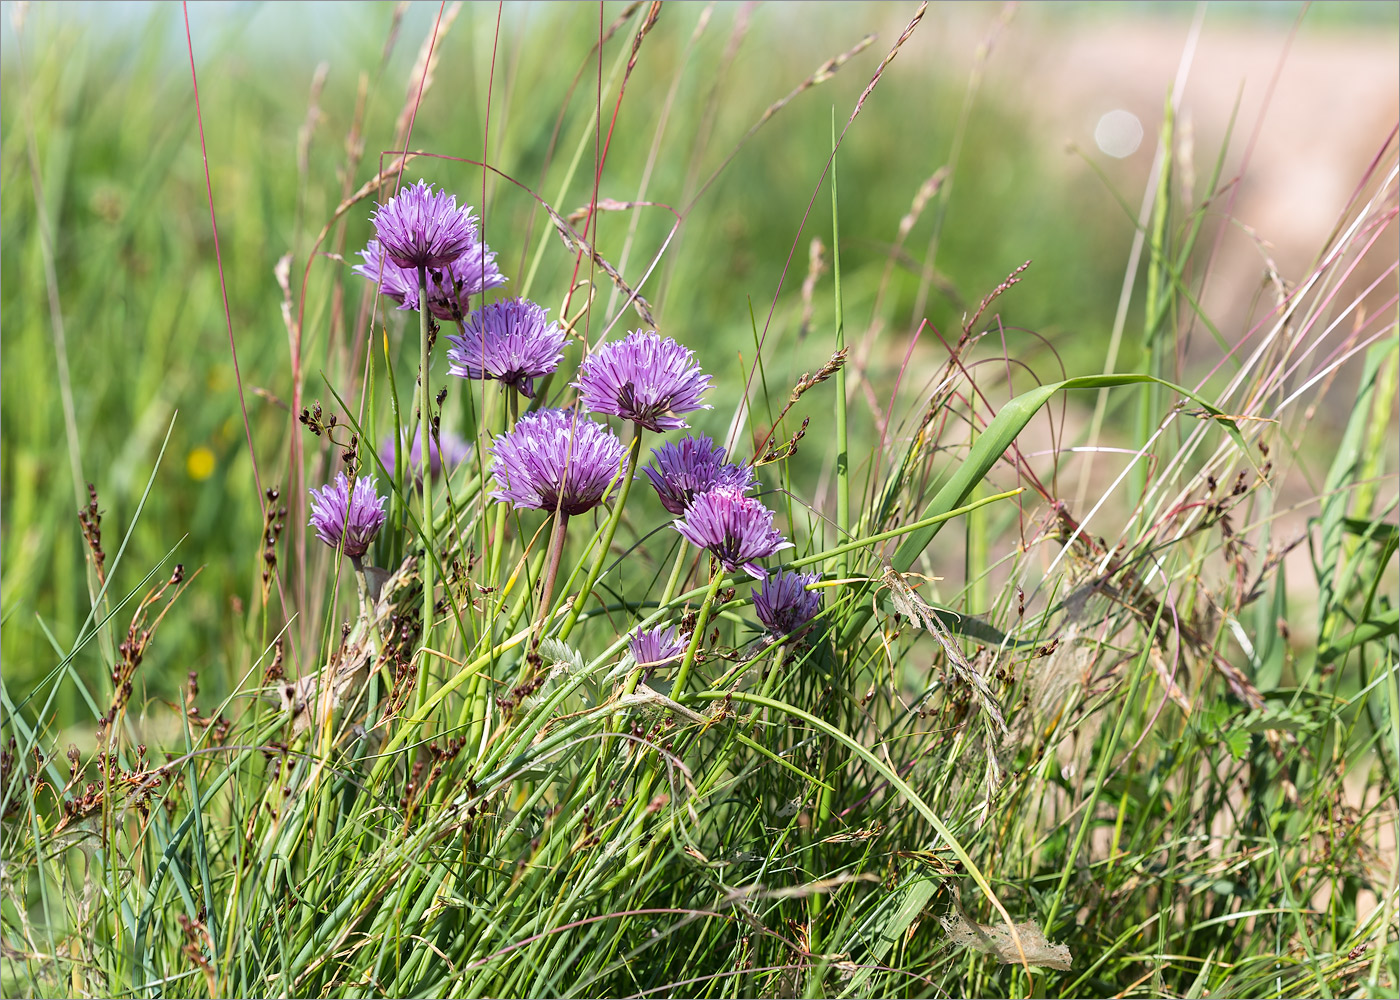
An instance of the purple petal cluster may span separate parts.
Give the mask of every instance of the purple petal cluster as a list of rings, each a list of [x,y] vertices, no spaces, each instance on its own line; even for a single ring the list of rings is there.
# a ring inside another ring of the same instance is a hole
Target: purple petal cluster
[[[583,362],[575,385],[580,391],[580,404],[588,411],[617,416],[650,430],[659,432],[688,426],[679,415],[708,407],[700,401],[712,383],[710,377],[702,372],[691,351],[679,344],[654,332],[634,331],[621,340],[602,345]]]
[[[462,336],[451,335],[448,356],[451,374],[470,379],[494,379],[517,389],[526,397],[533,397],[534,378],[554,372],[562,358],[566,335],[560,326],[547,321],[547,310],[528,300],[517,298],[495,303],[475,312],[464,322]]]
[[[491,497],[518,507],[560,512],[571,516],[588,511],[604,500],[610,483],[617,478],[628,448],[607,427],[565,409],[542,409],[522,416],[511,432],[494,439],[492,472],[497,486]]]
[[[818,574],[787,571],[767,576],[753,596],[754,606],[759,619],[773,636],[780,637],[796,632],[807,624],[820,611],[822,602],[821,593],[805,589],[820,578]]]
[[[686,508],[696,496],[717,488],[725,488],[744,494],[756,485],[756,478],[751,467],[725,463],[725,450],[705,435],[685,436],[677,443],[668,442],[652,451],[653,463],[641,469],[651,482],[664,508],[672,514],[683,515]]]
[[[309,523],[321,540],[331,547],[342,548],[346,556],[357,558],[363,555],[386,520],[385,498],[378,495],[374,479],[361,477],[352,483],[342,471],[335,480],[320,490],[311,489],[311,515]]]
[[[651,669],[667,666],[683,658],[687,650],[687,643],[677,638],[675,625],[664,629],[660,627],[646,631],[639,627],[632,635],[629,648],[633,658],[639,666]]]
[[[762,579],[766,573],[756,562],[792,545],[773,526],[774,513],[760,502],[734,490],[720,488],[698,495],[685,510],[683,519],[672,523],[681,535],[697,547],[709,549],[730,573],[741,568],[756,579]]]
[[[364,262],[354,266],[353,272],[375,283],[380,294],[396,303],[400,309],[416,309],[418,293],[416,275],[392,263],[385,258],[379,240],[371,239],[364,250],[358,251]]]
[[[470,297],[504,284],[506,280],[497,269],[495,252],[485,245],[477,243],[454,262],[444,267],[429,269],[427,273],[428,302],[430,311],[436,318],[446,321],[458,320],[468,313]],[[377,284],[380,293],[395,302],[400,310],[418,310],[418,280],[416,271],[399,267],[385,256],[380,241],[371,239],[365,249],[359,252],[364,261],[351,270]]]
[[[372,218],[381,250],[388,261],[407,269],[448,267],[478,245],[476,224],[468,206],[458,207],[455,196],[443,191],[434,192],[430,184],[420,180],[417,184],[402,190],[388,202],[379,206]]]
[[[429,471],[434,478],[442,474],[444,464],[449,472],[469,459],[473,449],[471,444],[449,431],[443,430],[435,437],[429,437]],[[379,455],[386,469],[392,473],[395,468],[397,453],[397,442],[392,434],[382,439],[379,451]],[[414,479],[422,479],[422,438],[421,431],[415,439],[408,456],[408,468]]]

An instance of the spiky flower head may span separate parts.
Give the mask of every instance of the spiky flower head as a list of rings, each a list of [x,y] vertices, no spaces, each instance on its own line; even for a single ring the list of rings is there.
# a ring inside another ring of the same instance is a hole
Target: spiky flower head
[[[721,562],[727,571],[734,572],[741,568],[756,579],[762,579],[766,574],[756,561],[792,545],[773,526],[774,513],[756,499],[744,495],[732,489],[713,489],[695,497],[684,513],[684,520],[673,521],[673,525],[681,535],[697,547],[709,549]]]
[[[652,451],[653,464],[643,467],[642,472],[649,478],[664,508],[672,514],[683,515],[686,508],[697,495],[716,488],[727,488],[739,493],[747,493],[757,482],[751,467],[725,463],[725,450],[705,435],[689,435],[674,443],[667,442]]]
[[[580,401],[585,410],[617,416],[650,430],[659,432],[689,426],[679,415],[708,407],[700,401],[711,383],[710,377],[702,372],[691,351],[679,344],[654,332],[634,331],[621,340],[602,345],[583,362],[575,385],[580,391]]]
[[[464,321],[462,336],[449,335],[449,374],[471,379],[494,379],[517,389],[526,397],[533,397],[534,378],[554,372],[562,358],[566,334],[560,326],[547,320],[547,310],[526,299],[516,298],[494,303],[475,312]]]
[[[427,273],[428,300],[430,312],[438,319],[448,321],[459,320],[469,312],[469,298],[505,283],[506,279],[497,269],[495,252],[484,244],[477,243],[449,266],[429,269]],[[378,240],[371,239],[365,249],[359,252],[364,261],[351,270],[377,284],[380,293],[395,302],[400,310],[418,310],[418,280],[416,271],[399,267],[386,257]]]
[[[386,520],[385,498],[378,495],[374,478],[358,477],[352,484],[343,471],[335,480],[320,490],[311,489],[311,515],[309,523],[319,538],[329,546],[343,549],[346,556],[357,558],[363,555]]]
[[[441,475],[444,465],[449,472],[469,459],[473,449],[472,445],[450,431],[442,430],[437,436],[429,436],[429,472],[434,477]],[[420,431],[408,453],[408,468],[414,479],[422,479],[422,435]],[[397,442],[392,434],[382,438],[379,455],[386,469],[392,473],[395,468],[397,453]],[[402,440],[407,441],[406,434]]]
[[[632,635],[629,646],[632,657],[639,666],[650,669],[658,669],[671,664],[683,658],[687,650],[687,643],[677,638],[675,625],[665,629],[658,627],[647,631],[639,627]]]
[[[610,483],[618,477],[627,448],[609,428],[567,409],[542,409],[522,416],[510,433],[499,436],[494,440],[492,474],[497,485],[491,497],[519,508],[531,508],[573,515],[584,513],[604,501]]]
[[[755,610],[759,619],[773,636],[780,637],[797,631],[809,623],[821,609],[821,593],[805,589],[820,578],[817,573],[784,571],[767,576],[753,596]]]
[[[447,267],[477,245],[477,226],[469,208],[457,206],[455,196],[443,191],[434,192],[430,185],[421,179],[417,184],[403,189],[387,203],[380,205],[372,217],[382,252],[390,262],[407,269]]]
[[[399,267],[384,257],[379,240],[370,239],[365,249],[358,252],[364,262],[353,267],[352,271],[376,284],[380,294],[396,303],[401,310],[413,310],[417,308],[418,289],[416,276],[407,270]]]

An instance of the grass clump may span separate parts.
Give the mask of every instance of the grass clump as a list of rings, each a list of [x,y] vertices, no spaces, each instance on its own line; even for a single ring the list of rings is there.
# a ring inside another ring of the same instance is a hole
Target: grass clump
[[[957,163],[899,193],[913,203],[884,257],[863,266],[850,257],[849,162],[926,12],[918,7],[852,86],[806,192],[830,186],[829,244],[799,232],[776,255],[808,264],[713,337],[682,317],[697,300],[726,297],[704,242],[710,179],[665,156],[670,98],[640,136],[626,128],[654,48],[730,66],[749,14],[735,12],[731,48],[710,52],[709,11],[676,28],[652,6],[551,14],[579,75],[548,138],[527,131],[511,27],[490,39],[493,126],[481,112],[479,156],[424,152],[415,126],[464,30],[453,7],[427,27],[404,105],[378,109],[405,23],[395,13],[377,76],[365,75],[343,145],[312,142],[327,84],[318,74],[297,153],[296,219],[270,248],[241,230],[247,211],[220,206],[217,154],[184,192],[207,186],[221,285],[157,285],[144,324],[153,351],[194,298],[226,303],[225,375],[189,421],[221,428],[224,456],[183,437],[169,400],[188,371],[113,370],[149,380],[113,501],[102,481],[112,459],[84,450],[77,405],[95,374],[56,371],[56,400],[26,418],[66,437],[79,521],[35,515],[35,429],[6,404],[6,559],[79,610],[18,622],[21,594],[5,588],[2,977],[7,996],[787,996],[1382,995],[1395,987],[1397,720],[1395,378],[1395,133],[1385,140],[1312,267],[1231,337],[1196,307],[1210,255],[1200,232],[1233,188],[1218,168],[1199,204],[1176,193],[1177,139],[1164,130],[1163,179],[1143,214],[1141,339],[1119,358],[1022,349],[1002,310],[1042,278],[1016,260],[978,289],[952,324],[929,324],[921,307],[945,280],[932,265]],[[6,256],[7,359],[64,358],[65,218],[47,209],[39,173],[27,211],[6,205],[6,233],[33,228],[38,269]],[[107,279],[140,260],[173,260],[157,229],[125,209],[99,255]],[[775,121],[869,46],[860,42],[804,77],[756,119]],[[172,441],[189,477],[227,480],[192,509],[164,496]],[[35,102],[57,70],[43,61],[22,71],[26,147],[39,148]],[[172,524],[221,535],[236,556],[195,567]],[[1346,392],[1346,419],[1316,475],[1315,414]],[[936,228],[910,297],[904,246],[918,225]],[[18,279],[60,303],[44,324],[12,292]],[[40,570],[16,538],[84,556]],[[169,553],[134,571],[129,546],[139,533]],[[166,641],[181,619],[226,603],[206,628]],[[725,103],[712,93],[688,123],[704,134]],[[743,173],[746,132],[715,177]],[[1358,289],[1349,278],[1380,259],[1382,279]],[[8,179],[40,165],[33,155],[6,161]],[[674,94],[697,83],[675,59]]]

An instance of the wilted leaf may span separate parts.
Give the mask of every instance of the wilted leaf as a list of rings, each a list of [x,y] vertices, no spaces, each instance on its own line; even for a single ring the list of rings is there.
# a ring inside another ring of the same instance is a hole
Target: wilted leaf
[[[960,947],[970,948],[991,956],[1006,964],[1026,964],[1064,971],[1071,970],[1071,956],[1067,946],[1049,942],[1041,928],[1032,921],[1014,923],[1019,943],[1005,924],[984,925],[970,919],[960,912],[942,919],[943,925],[953,943]]]

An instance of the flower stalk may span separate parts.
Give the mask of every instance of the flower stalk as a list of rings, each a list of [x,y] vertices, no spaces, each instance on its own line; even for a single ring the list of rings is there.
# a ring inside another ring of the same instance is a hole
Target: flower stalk
[[[682,696],[690,673],[710,619],[716,595],[725,577],[723,567],[715,567],[707,592],[698,614],[694,630],[677,675],[671,694],[672,699],[679,700]]]
[[[565,641],[576,624],[589,595],[600,576],[632,485],[639,457],[643,428],[638,423],[634,428],[634,435],[627,456],[625,469],[612,510],[601,537],[588,575],[559,633],[559,638]]]
[[[421,659],[418,672],[415,711],[420,710],[426,697],[428,678],[428,657],[431,646],[434,611],[434,563],[436,559],[436,536],[433,515],[433,481],[431,475],[424,475],[422,489],[424,557],[421,568],[423,591],[423,607]],[[423,443],[425,457],[430,453],[431,404],[430,381],[430,320],[428,310],[420,308],[418,312],[420,320],[420,395],[419,436]],[[427,267],[421,264],[417,267],[419,303],[427,300]]]

